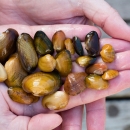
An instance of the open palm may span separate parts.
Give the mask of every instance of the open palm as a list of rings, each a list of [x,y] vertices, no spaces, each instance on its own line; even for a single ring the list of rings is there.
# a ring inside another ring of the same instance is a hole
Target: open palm
[[[11,27],[15,29],[20,33],[25,32],[31,34],[32,37],[37,30],[41,30],[45,31],[50,38],[51,38],[55,31],[59,30],[63,30],[67,37],[79,36],[83,41],[86,34],[92,30],[98,31],[99,36],[101,35],[98,29],[85,25],[73,25],[76,24],[89,24],[93,22],[99,26],[107,33],[112,37],[126,40],[130,41],[130,29],[119,16],[116,11],[111,8],[105,1],[101,0],[65,0],[67,1],[59,0],[58,1],[46,0],[42,1],[42,0],[35,1],[35,0],[30,1],[26,0],[21,1],[15,0],[10,1],[6,0],[4,1],[0,0],[0,25],[0,33]],[[116,69],[121,73],[118,77],[110,81],[110,87],[106,90],[98,91],[89,89],[78,95],[70,98],[70,101],[68,105],[65,109],[69,109],[78,106],[77,108],[66,111],[61,113],[63,119],[62,130],[70,130],[68,129],[81,130],[82,108],[80,105],[88,103],[87,106],[87,118],[88,130],[104,130],[105,114],[105,99],[99,99],[115,93],[116,93],[128,87],[129,87],[129,59],[130,51],[129,42],[121,40],[111,39],[101,39],[101,45],[108,43],[112,44],[116,52],[116,60],[112,64],[108,64],[108,68]],[[38,130],[42,129],[49,130],[53,129],[61,123],[62,121],[61,117],[57,114],[44,114],[49,111],[43,108],[40,101],[38,103],[27,106],[28,105],[22,105],[11,101],[7,94],[7,88],[4,84],[0,84],[0,94],[1,102],[0,109],[1,107],[0,118],[0,128],[3,130],[12,130],[16,129],[21,130]],[[84,71],[75,64],[74,67],[79,71]],[[74,121],[70,120],[71,117]],[[42,26],[46,24],[48,26]],[[95,125],[92,123],[95,122]],[[102,119],[99,121],[98,119]],[[56,24],[58,25],[51,25]]]

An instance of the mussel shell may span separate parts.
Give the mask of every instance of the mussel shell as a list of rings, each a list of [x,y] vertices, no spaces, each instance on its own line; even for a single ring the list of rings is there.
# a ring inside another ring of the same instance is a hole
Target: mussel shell
[[[5,82],[8,87],[22,87],[22,80],[28,75],[26,71],[25,71],[21,65],[20,61],[19,60],[18,54],[16,53],[14,54],[13,54],[5,64],[5,69],[7,73],[7,80]]]
[[[106,62],[110,63],[114,61],[115,59],[115,52],[113,47],[109,44],[105,44],[102,48],[102,50],[100,52],[101,57],[104,62]]]
[[[30,35],[26,33],[22,33],[18,38],[17,43],[17,47],[19,58],[23,68],[28,72],[29,72],[33,71],[36,67],[38,62],[38,57],[33,44],[33,40],[31,36]]]
[[[85,72],[88,74],[95,74],[102,75],[106,70],[107,72],[108,67],[107,66],[104,62],[100,63],[96,63],[87,68],[86,68]]]
[[[42,96],[46,95],[51,94],[58,90],[61,84],[60,74],[59,76],[58,72],[53,72],[47,73],[37,72],[35,73],[30,75],[24,78],[23,83],[22,81],[22,86],[24,90],[28,93],[32,93],[35,96]]]
[[[10,28],[8,29],[4,32],[0,34],[0,62],[4,64],[7,60],[10,55],[16,51],[16,43],[18,35],[18,32],[15,30]]]
[[[26,104],[29,105],[29,104],[37,102],[39,99],[40,98],[32,95],[33,94],[27,93],[21,88],[17,87],[12,87],[14,88],[9,88],[8,90],[8,94],[10,98],[14,101],[22,104]]]
[[[78,94],[85,90],[86,89],[85,78],[87,75],[85,72],[81,72],[79,73],[70,73],[67,77],[64,84],[64,89],[66,93],[73,96]]]
[[[3,65],[0,63],[0,82],[2,82],[6,80],[7,78],[7,73]]]
[[[85,40],[85,47],[88,53],[88,55],[93,56],[91,57],[95,57],[99,55],[100,47],[99,38],[97,32],[93,31],[92,31],[86,35]]]
[[[108,81],[107,81],[103,79],[102,78],[102,77],[96,74],[89,74],[91,75],[86,76],[85,81],[87,87],[93,89],[100,90],[108,88]]]
[[[54,51],[52,42],[50,40],[46,34],[42,31],[37,31],[35,34],[34,39],[34,43],[36,50],[38,54],[44,56],[42,55],[49,54],[53,54]]]
[[[66,107],[67,103],[68,105],[69,100],[69,96],[63,91],[58,91],[50,95],[48,95],[44,97],[43,97],[42,101],[42,105],[46,108],[50,109],[51,110],[58,110],[63,108]]]
[[[73,36],[72,42],[73,40],[75,50],[78,55],[83,56],[84,54],[83,48],[80,40],[76,35],[74,38]]]
[[[117,77],[119,74],[120,73],[116,70],[109,70],[105,72],[102,76],[103,79],[106,80],[110,80]]]
[[[94,58],[89,56],[81,56],[76,59],[76,63],[80,65],[82,67],[86,67],[90,65],[95,63],[97,59],[98,58]]]
[[[63,31],[61,30],[60,30],[56,32],[55,33],[52,38],[53,45],[54,51],[55,49],[58,53],[59,52],[65,49],[65,46],[64,41],[66,37]]]
[[[56,61],[53,56],[49,55],[51,54],[46,54],[46,55],[39,58],[38,62],[38,66],[41,71],[46,72],[51,72],[55,69],[56,65]]]
[[[70,38],[66,38],[68,39],[65,39],[64,43],[66,48],[66,50],[70,51],[70,52],[72,55],[76,52],[75,51],[74,45],[71,39]]]
[[[60,74],[60,75],[64,77],[68,75],[72,70],[72,62],[70,52],[68,50],[64,50],[60,52],[56,55],[55,60],[56,58],[56,68]]]

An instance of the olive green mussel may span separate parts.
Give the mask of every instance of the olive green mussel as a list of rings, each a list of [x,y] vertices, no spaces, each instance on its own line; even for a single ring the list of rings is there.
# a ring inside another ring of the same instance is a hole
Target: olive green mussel
[[[98,58],[94,58],[89,56],[81,56],[76,59],[76,63],[80,65],[82,67],[86,67],[92,64],[94,64],[97,59]]]
[[[64,50],[60,52],[56,55],[55,60],[56,58],[56,68],[60,74],[60,75],[64,77],[68,75],[72,70],[72,64],[71,55],[69,51],[68,50]]]
[[[25,71],[21,65],[19,58],[17,53],[13,54],[5,64],[5,69],[7,73],[7,80],[5,82],[8,87],[22,87],[22,80],[28,75],[26,71]]]
[[[100,90],[108,88],[108,81],[107,81],[103,79],[102,78],[100,75],[95,74],[91,74],[87,76],[86,77],[85,79],[86,85],[89,89],[90,88],[98,90]]]
[[[8,29],[4,32],[0,34],[0,62],[4,64],[7,60],[10,55],[16,51],[16,43],[18,35],[17,31],[11,28]]]
[[[21,88],[17,87],[13,87],[12,89],[12,87],[8,89],[8,94],[10,98],[14,101],[22,104],[26,104],[29,105],[29,104],[37,102],[39,99],[40,98],[32,95],[33,94],[27,93]]]
[[[46,34],[42,31],[37,31],[35,34],[34,39],[34,43],[37,53],[42,56],[48,54],[53,54],[54,51],[52,42],[51,41]]]
[[[38,62],[38,57],[34,47],[33,41],[32,37],[28,34],[26,33],[22,33],[18,38],[17,42],[17,46],[19,58],[23,68],[28,72],[29,72],[33,71],[36,67]]]
[[[22,86],[24,90],[28,93],[31,93],[35,96],[42,96],[46,95],[51,94],[58,90],[61,84],[60,74],[59,76],[58,72],[42,73],[44,72],[37,72],[35,73],[30,75],[24,78],[23,83],[22,81]]]
[[[0,82],[2,82],[6,80],[7,78],[7,73],[3,65],[0,63]]]
[[[58,110],[63,108],[66,107],[67,103],[68,105],[69,100],[69,96],[63,91],[58,91],[50,95],[45,96],[42,101],[42,105],[46,108],[50,109],[51,110]]]

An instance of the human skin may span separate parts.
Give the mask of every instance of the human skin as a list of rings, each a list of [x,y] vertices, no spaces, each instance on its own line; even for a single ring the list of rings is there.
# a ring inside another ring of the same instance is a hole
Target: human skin
[[[4,32],[7,28],[11,27],[15,29],[20,33],[24,32],[29,33],[32,37],[37,30],[41,30],[45,31],[50,38],[51,38],[55,31],[60,29],[64,31],[67,37],[72,37],[76,35],[80,37],[84,42],[84,37],[86,33],[92,30],[96,30],[100,37],[100,31],[92,27],[80,25],[83,24],[88,24],[92,21],[99,26],[108,34],[114,38],[122,39],[124,40],[109,39],[105,39],[101,40],[101,45],[106,43],[110,43],[114,48],[116,52],[117,58],[112,64],[108,64],[109,68],[114,67],[118,69],[120,73],[119,77],[110,81],[110,87],[106,90],[100,91],[92,90],[88,89],[82,93],[76,96],[71,98],[69,103],[66,109],[72,108],[79,105],[83,104],[87,104],[87,124],[88,130],[104,130],[105,124],[105,100],[100,98],[116,93],[128,87],[129,87],[129,58],[129,43],[130,39],[129,35],[130,33],[130,29],[124,22],[120,17],[117,12],[108,5],[105,1],[101,0],[67,0],[65,1],[61,0],[55,1],[48,0],[31,1],[27,0],[25,1],[12,0],[14,1],[8,0],[0,1],[0,26],[0,32]],[[8,88],[3,85],[5,84],[1,84],[1,89],[3,102],[7,103],[8,109],[2,114],[1,118],[1,122],[9,128],[13,130],[14,127],[19,130],[22,129],[22,130],[26,129],[31,130],[35,129],[39,127],[39,130],[44,128],[46,130],[54,128],[60,124],[62,120],[61,117],[55,114],[49,116],[41,112],[47,112],[41,107],[40,102],[30,106],[22,105],[12,102],[8,97],[6,92]],[[62,129],[70,130],[68,129],[81,130],[81,119],[82,107],[78,107],[76,110],[78,115],[75,114],[75,109],[72,109],[68,111],[61,113],[63,120]],[[75,117],[76,120],[69,120],[70,112],[74,113],[70,117]],[[77,25],[61,25],[66,23],[73,24],[79,24]],[[14,119],[15,116],[15,122],[12,122],[7,118]],[[2,126],[4,125],[0,125],[0,128],[4,130],[8,130]],[[52,124],[56,126],[51,126],[53,121],[58,121]],[[94,120],[95,124],[93,125],[92,119]],[[9,125],[3,122],[9,122]],[[83,71],[80,67],[78,70]],[[3,115],[7,115],[8,113],[8,118]],[[48,26],[44,26],[44,24],[48,24]],[[65,115],[68,114],[68,119]],[[49,123],[43,123],[43,121],[47,122]],[[27,24],[25,26],[21,24]],[[37,114],[41,115],[33,116]],[[76,117],[81,117],[77,119]],[[51,122],[49,122],[51,118]],[[56,24],[58,25],[51,25]],[[31,118],[29,117],[34,116]]]

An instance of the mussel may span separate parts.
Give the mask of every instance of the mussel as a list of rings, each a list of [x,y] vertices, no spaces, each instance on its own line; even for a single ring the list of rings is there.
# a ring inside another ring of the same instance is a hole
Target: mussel
[[[58,72],[43,73],[44,72],[37,72],[35,73],[30,75],[24,78],[24,79],[22,83],[22,87],[27,93],[31,93],[35,96],[43,96],[54,93],[55,92],[59,89],[61,83],[60,74],[59,76]]]
[[[34,47],[33,41],[32,37],[28,34],[27,33],[23,33],[18,37],[17,44],[17,48],[20,61],[22,66],[26,71],[30,73],[32,71],[36,68],[38,61],[38,57]]]
[[[85,78],[87,75],[85,72],[82,72],[78,73],[70,73],[67,77],[64,84],[64,88],[65,92],[69,95],[72,95],[73,96],[78,94],[86,89]]]
[[[99,38],[97,32],[93,31],[92,31],[86,35],[85,40],[85,47],[88,53],[88,55],[93,56],[91,57],[95,57],[99,55],[100,47]]]
[[[11,28],[8,29],[4,32],[0,34],[0,62],[4,64],[7,60],[9,56],[15,52],[16,50],[16,43],[18,36],[18,32],[15,30]]]

